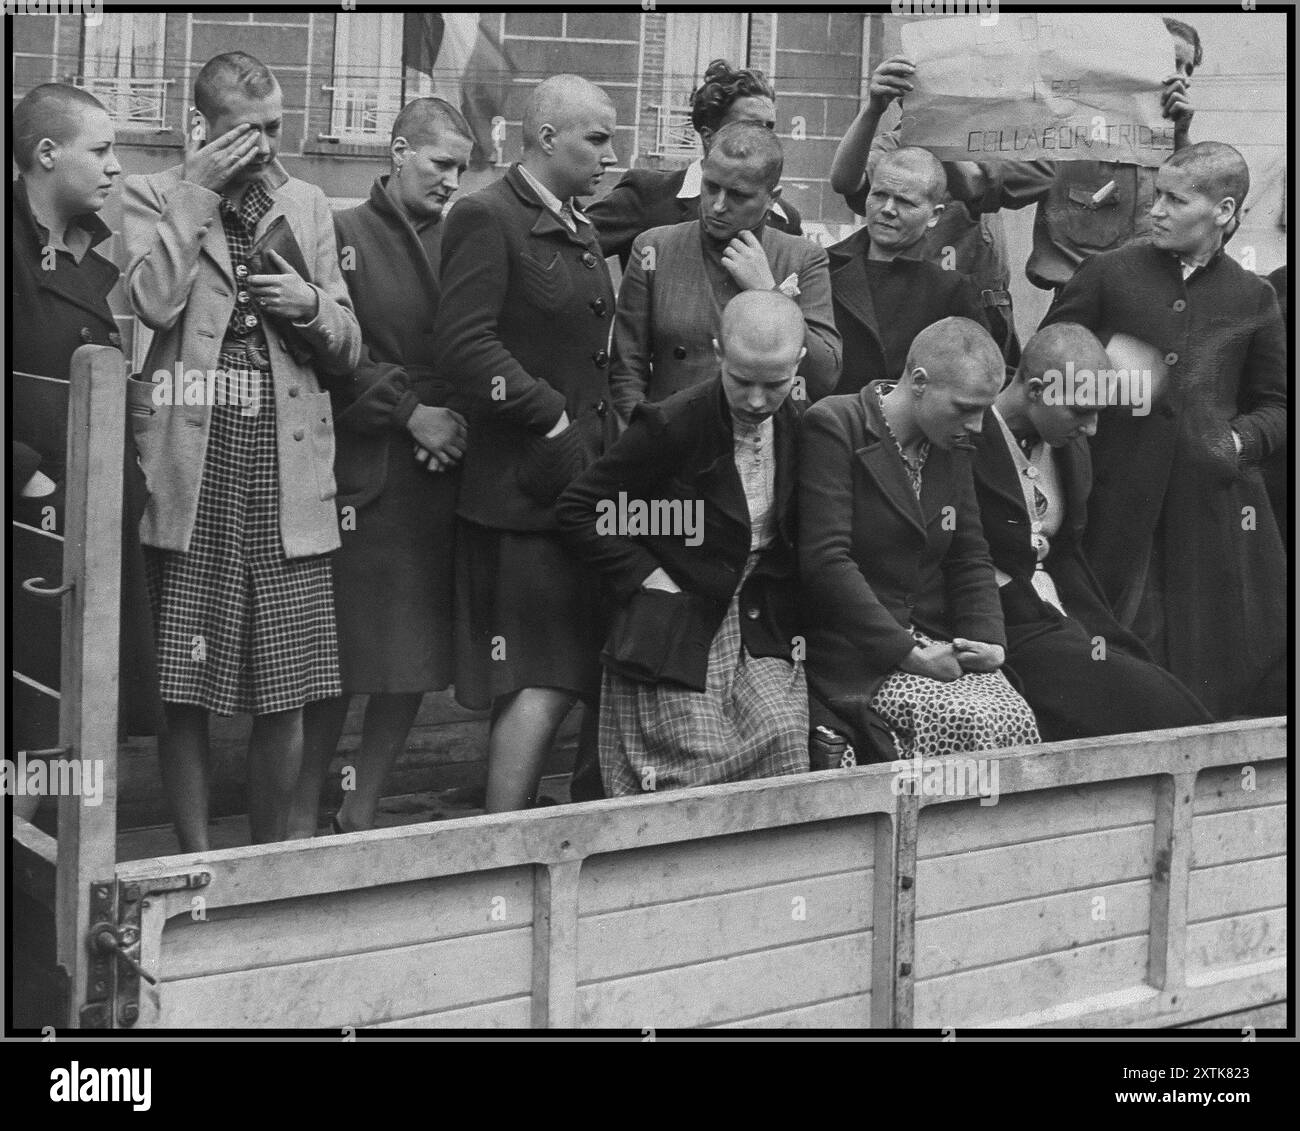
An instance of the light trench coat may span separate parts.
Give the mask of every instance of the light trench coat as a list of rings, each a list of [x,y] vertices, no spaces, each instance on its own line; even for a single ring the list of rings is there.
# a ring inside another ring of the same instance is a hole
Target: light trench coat
[[[125,184],[126,292],[133,312],[154,333],[141,381],[132,381],[130,408],[141,463],[151,496],[141,524],[141,542],[160,549],[188,552],[196,519],[211,417],[211,404],[158,404],[151,383],[160,372],[170,381],[176,370],[214,371],[227,324],[235,303],[235,277],[219,213],[219,194],[182,179],[181,165],[154,175],[127,177]],[[335,509],[334,435],[329,395],[320,382],[349,377],[360,359],[361,334],[340,270],[330,209],[321,189],[290,177],[277,161],[263,184],[275,202],[256,227],[258,237],[281,215],[285,216],[308,265],[320,305],[314,320],[299,327],[300,336],[311,348],[311,357],[292,352],[282,333],[269,320],[266,326],[276,413],[281,538],[287,558],[303,558],[331,552],[341,545]]]

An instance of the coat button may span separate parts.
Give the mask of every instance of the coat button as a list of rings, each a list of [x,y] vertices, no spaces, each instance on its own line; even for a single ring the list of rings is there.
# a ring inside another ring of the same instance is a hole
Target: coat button
[[[249,270],[246,264],[240,263],[235,266],[234,273],[236,279],[243,281],[249,274]]]
[[[288,390],[288,394],[291,398],[295,398],[299,396],[300,388],[297,386],[291,386]]]
[[[676,359],[683,360],[687,357],[687,349],[683,346],[679,345],[674,347],[673,354]]]
[[[1185,310],[1187,305],[1186,300],[1179,298],[1174,301],[1172,305],[1173,312],[1181,312]]]
[[[597,367],[605,367],[608,363],[609,358],[606,350],[601,349],[592,354],[592,359]]]
[[[760,615],[760,610],[756,607],[751,607],[746,610],[746,617],[751,620],[757,620]]]
[[[243,317],[243,322],[246,327],[250,329],[255,328],[258,324],[258,319],[256,315],[250,314]]]
[[[603,417],[607,414],[607,403],[603,398],[595,405],[595,410],[598,416]]]
[[[1180,356],[1175,352],[1171,351],[1164,356],[1164,363],[1168,366],[1173,366],[1177,364]]]
[[[236,301],[241,304],[247,304],[250,300],[250,294],[245,290],[239,290],[236,295]]]
[[[592,252],[588,251],[583,253],[581,260],[585,268],[594,269],[597,263],[597,258]]]
[[[605,318],[607,311],[607,306],[603,298],[599,298],[588,304],[597,318]]]
[[[295,429],[293,433],[293,437],[295,441],[300,441],[304,439],[305,435],[305,431],[302,429]]]

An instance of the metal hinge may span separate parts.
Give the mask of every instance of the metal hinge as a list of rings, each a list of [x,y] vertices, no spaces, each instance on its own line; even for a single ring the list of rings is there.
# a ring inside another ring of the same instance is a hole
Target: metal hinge
[[[88,936],[90,956],[86,1000],[79,1013],[81,1028],[103,1029],[133,1026],[138,1019],[141,978],[155,986],[158,980],[141,967],[141,906],[148,896],[172,891],[197,889],[206,886],[212,878],[208,871],[127,882],[99,882],[91,884],[91,925]]]

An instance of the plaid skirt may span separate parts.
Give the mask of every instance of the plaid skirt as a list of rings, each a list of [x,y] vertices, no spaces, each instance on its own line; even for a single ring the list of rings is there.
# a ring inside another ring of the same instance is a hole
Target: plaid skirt
[[[708,659],[706,691],[697,692],[675,686],[640,683],[606,670],[603,676],[599,715],[599,759],[607,797],[799,773],[809,771],[809,727],[807,689],[802,665],[774,657],[752,657],[745,651],[741,633],[738,589],[712,642]]]
[[[309,701],[341,695],[330,558],[286,559],[280,533],[276,412],[270,372],[226,368],[227,381],[250,382],[256,391],[251,405],[213,405],[195,525],[188,553],[148,549],[146,565],[155,626],[162,698],[166,702],[195,705],[222,715],[245,713],[260,715],[299,708]]]
[[[899,758],[936,757],[950,754],[969,753],[1037,743],[1041,740],[1033,711],[999,671],[979,673],[969,672],[953,682],[943,682],[913,673],[896,671],[878,688],[870,707],[879,714],[894,733]],[[911,635],[924,647],[936,642],[915,629]]]

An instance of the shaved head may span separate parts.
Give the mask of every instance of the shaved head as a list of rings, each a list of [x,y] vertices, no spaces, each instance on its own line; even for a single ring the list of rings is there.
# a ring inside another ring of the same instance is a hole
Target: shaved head
[[[947,177],[942,164],[930,150],[910,145],[882,155],[874,167],[873,180],[879,177],[885,168],[899,168],[920,176],[928,199],[935,204],[944,203],[947,193]]]
[[[1103,370],[1112,367],[1109,356],[1096,336],[1084,326],[1073,323],[1056,323],[1039,330],[1023,348],[1015,379],[1019,383],[1035,378],[1040,378],[1049,370],[1064,370],[1068,362],[1073,362],[1076,369]]]
[[[988,331],[972,320],[961,317],[948,317],[923,329],[912,342],[905,366],[905,373],[909,374],[917,368],[925,369],[931,384],[943,384],[962,376],[976,383],[989,382],[997,389],[1001,387],[1004,374],[1004,363],[1001,353]]]
[[[775,132],[758,123],[750,121],[739,121],[725,125],[713,135],[710,155],[716,154],[748,163],[752,168],[755,178],[770,191],[779,184],[783,170],[783,153],[780,141]]]
[[[583,77],[573,74],[559,74],[546,79],[535,87],[526,104],[523,117],[523,145],[526,152],[539,145],[539,133],[544,125],[550,125],[557,133],[589,119],[594,115],[613,108],[612,100],[601,88]]]
[[[1241,153],[1232,146],[1222,142],[1202,141],[1177,150],[1163,163],[1166,167],[1182,169],[1189,175],[1197,192],[1215,202],[1231,196],[1235,203],[1235,212],[1239,216],[1250,185],[1249,169]]]
[[[733,298],[724,309],[719,344],[724,356],[739,349],[752,353],[759,353],[775,357],[796,357],[804,343],[806,328],[802,312],[793,300],[776,291],[745,291]]]

